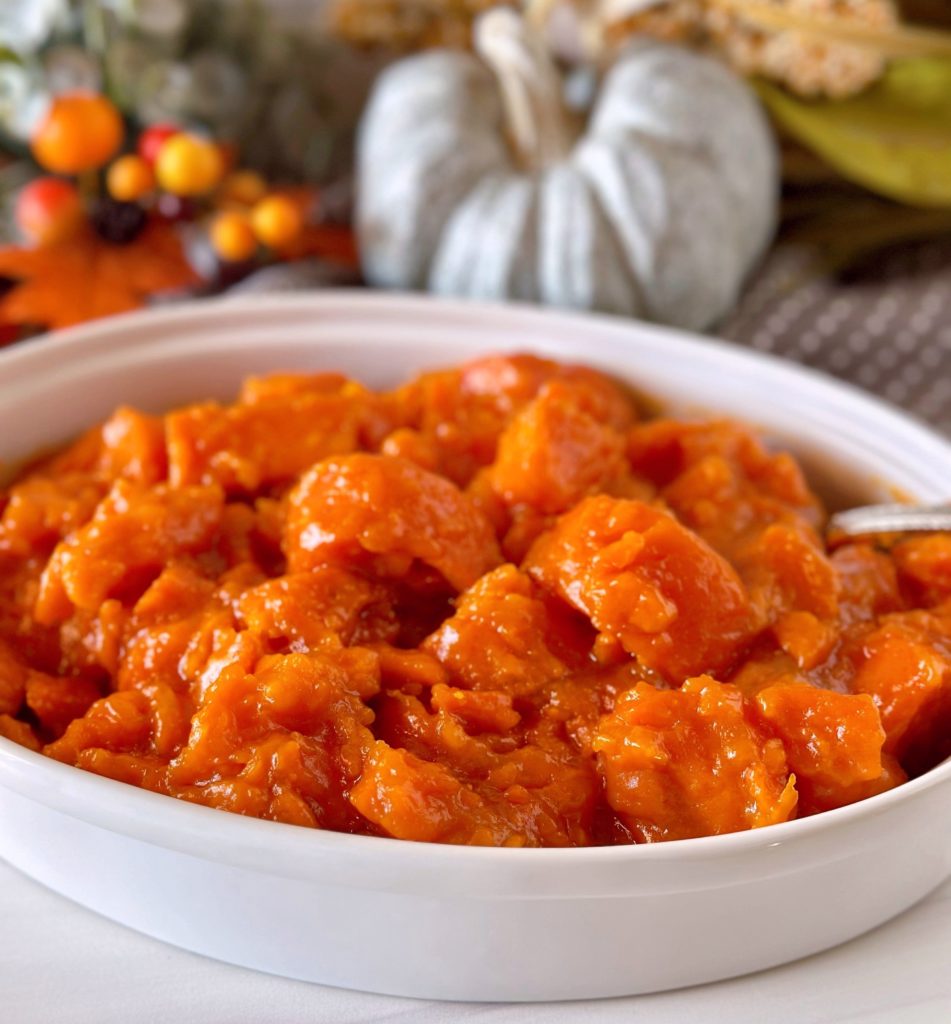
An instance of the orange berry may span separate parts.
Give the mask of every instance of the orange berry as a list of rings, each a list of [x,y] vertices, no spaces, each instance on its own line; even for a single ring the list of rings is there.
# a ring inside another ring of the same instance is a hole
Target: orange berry
[[[50,177],[42,177],[33,180],[20,191],[15,205],[15,218],[21,233],[28,242],[38,246],[50,245],[67,240],[79,230],[85,218],[85,213],[76,185],[62,179]]]
[[[280,196],[272,196],[262,200],[254,206],[251,216],[252,225],[257,238],[266,246],[277,249],[287,246],[299,237],[303,228],[303,218],[299,209],[290,199]]]
[[[210,237],[212,246],[220,258],[229,262],[239,262],[249,259],[254,253],[257,247],[257,240],[247,215],[237,211],[225,211],[216,216],[211,227]]]
[[[253,206],[265,197],[267,190],[267,185],[263,177],[255,171],[249,170],[238,170],[227,175],[220,185],[217,197],[222,204],[235,204],[245,206]]]
[[[136,202],[155,188],[155,178],[149,163],[140,156],[129,154],[119,158],[108,168],[106,182],[109,193],[114,199],[124,202]]]
[[[62,174],[76,174],[101,167],[110,160],[122,143],[124,128],[121,116],[110,100],[98,94],[82,93],[68,93],[56,97],[31,138],[31,149],[38,163],[48,170]]]
[[[187,133],[179,133],[167,139],[159,150],[155,164],[155,172],[159,185],[167,191],[179,196],[195,196],[209,192],[220,180],[224,168],[219,148],[212,142]]]

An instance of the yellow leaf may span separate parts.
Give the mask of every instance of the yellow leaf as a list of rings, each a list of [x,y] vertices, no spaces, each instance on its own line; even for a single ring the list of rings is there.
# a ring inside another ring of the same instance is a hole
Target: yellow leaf
[[[790,135],[822,157],[843,176],[875,192],[916,206],[951,207],[951,58],[916,58],[893,62],[877,84],[859,96],[839,101],[807,101],[798,99],[777,86],[763,81],[753,83],[778,124]]]

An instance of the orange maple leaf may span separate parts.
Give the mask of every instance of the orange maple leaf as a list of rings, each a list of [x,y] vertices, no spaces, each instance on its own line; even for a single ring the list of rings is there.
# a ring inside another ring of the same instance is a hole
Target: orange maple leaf
[[[123,246],[104,241],[91,230],[67,241],[40,248],[0,247],[0,274],[17,282],[0,300],[0,325],[40,326],[53,329],[139,308],[154,295],[186,289],[199,283],[198,276],[186,260],[180,239],[172,226],[160,221],[150,221],[134,241]]]

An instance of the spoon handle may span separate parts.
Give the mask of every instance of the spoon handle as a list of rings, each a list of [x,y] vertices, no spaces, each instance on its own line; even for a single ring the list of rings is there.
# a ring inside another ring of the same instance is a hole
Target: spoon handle
[[[840,535],[855,536],[886,533],[951,531],[951,505],[946,504],[927,506],[885,504],[855,508],[834,514],[829,520],[827,532]]]

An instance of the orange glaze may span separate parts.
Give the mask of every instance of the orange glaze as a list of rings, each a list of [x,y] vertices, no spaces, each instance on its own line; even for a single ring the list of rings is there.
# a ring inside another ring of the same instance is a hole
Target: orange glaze
[[[337,374],[278,374],[246,382],[235,404],[202,403],[155,418],[127,408],[21,476],[0,497],[0,735],[79,768],[196,803],[309,827],[436,842],[513,846],[571,846],[659,841],[745,830],[841,806],[892,787],[951,753],[951,536],[824,546],[821,506],[789,454],[774,454],[736,422],[640,421],[629,395],[600,373],[527,356],[498,356],[421,376],[389,393],[375,393]]]

